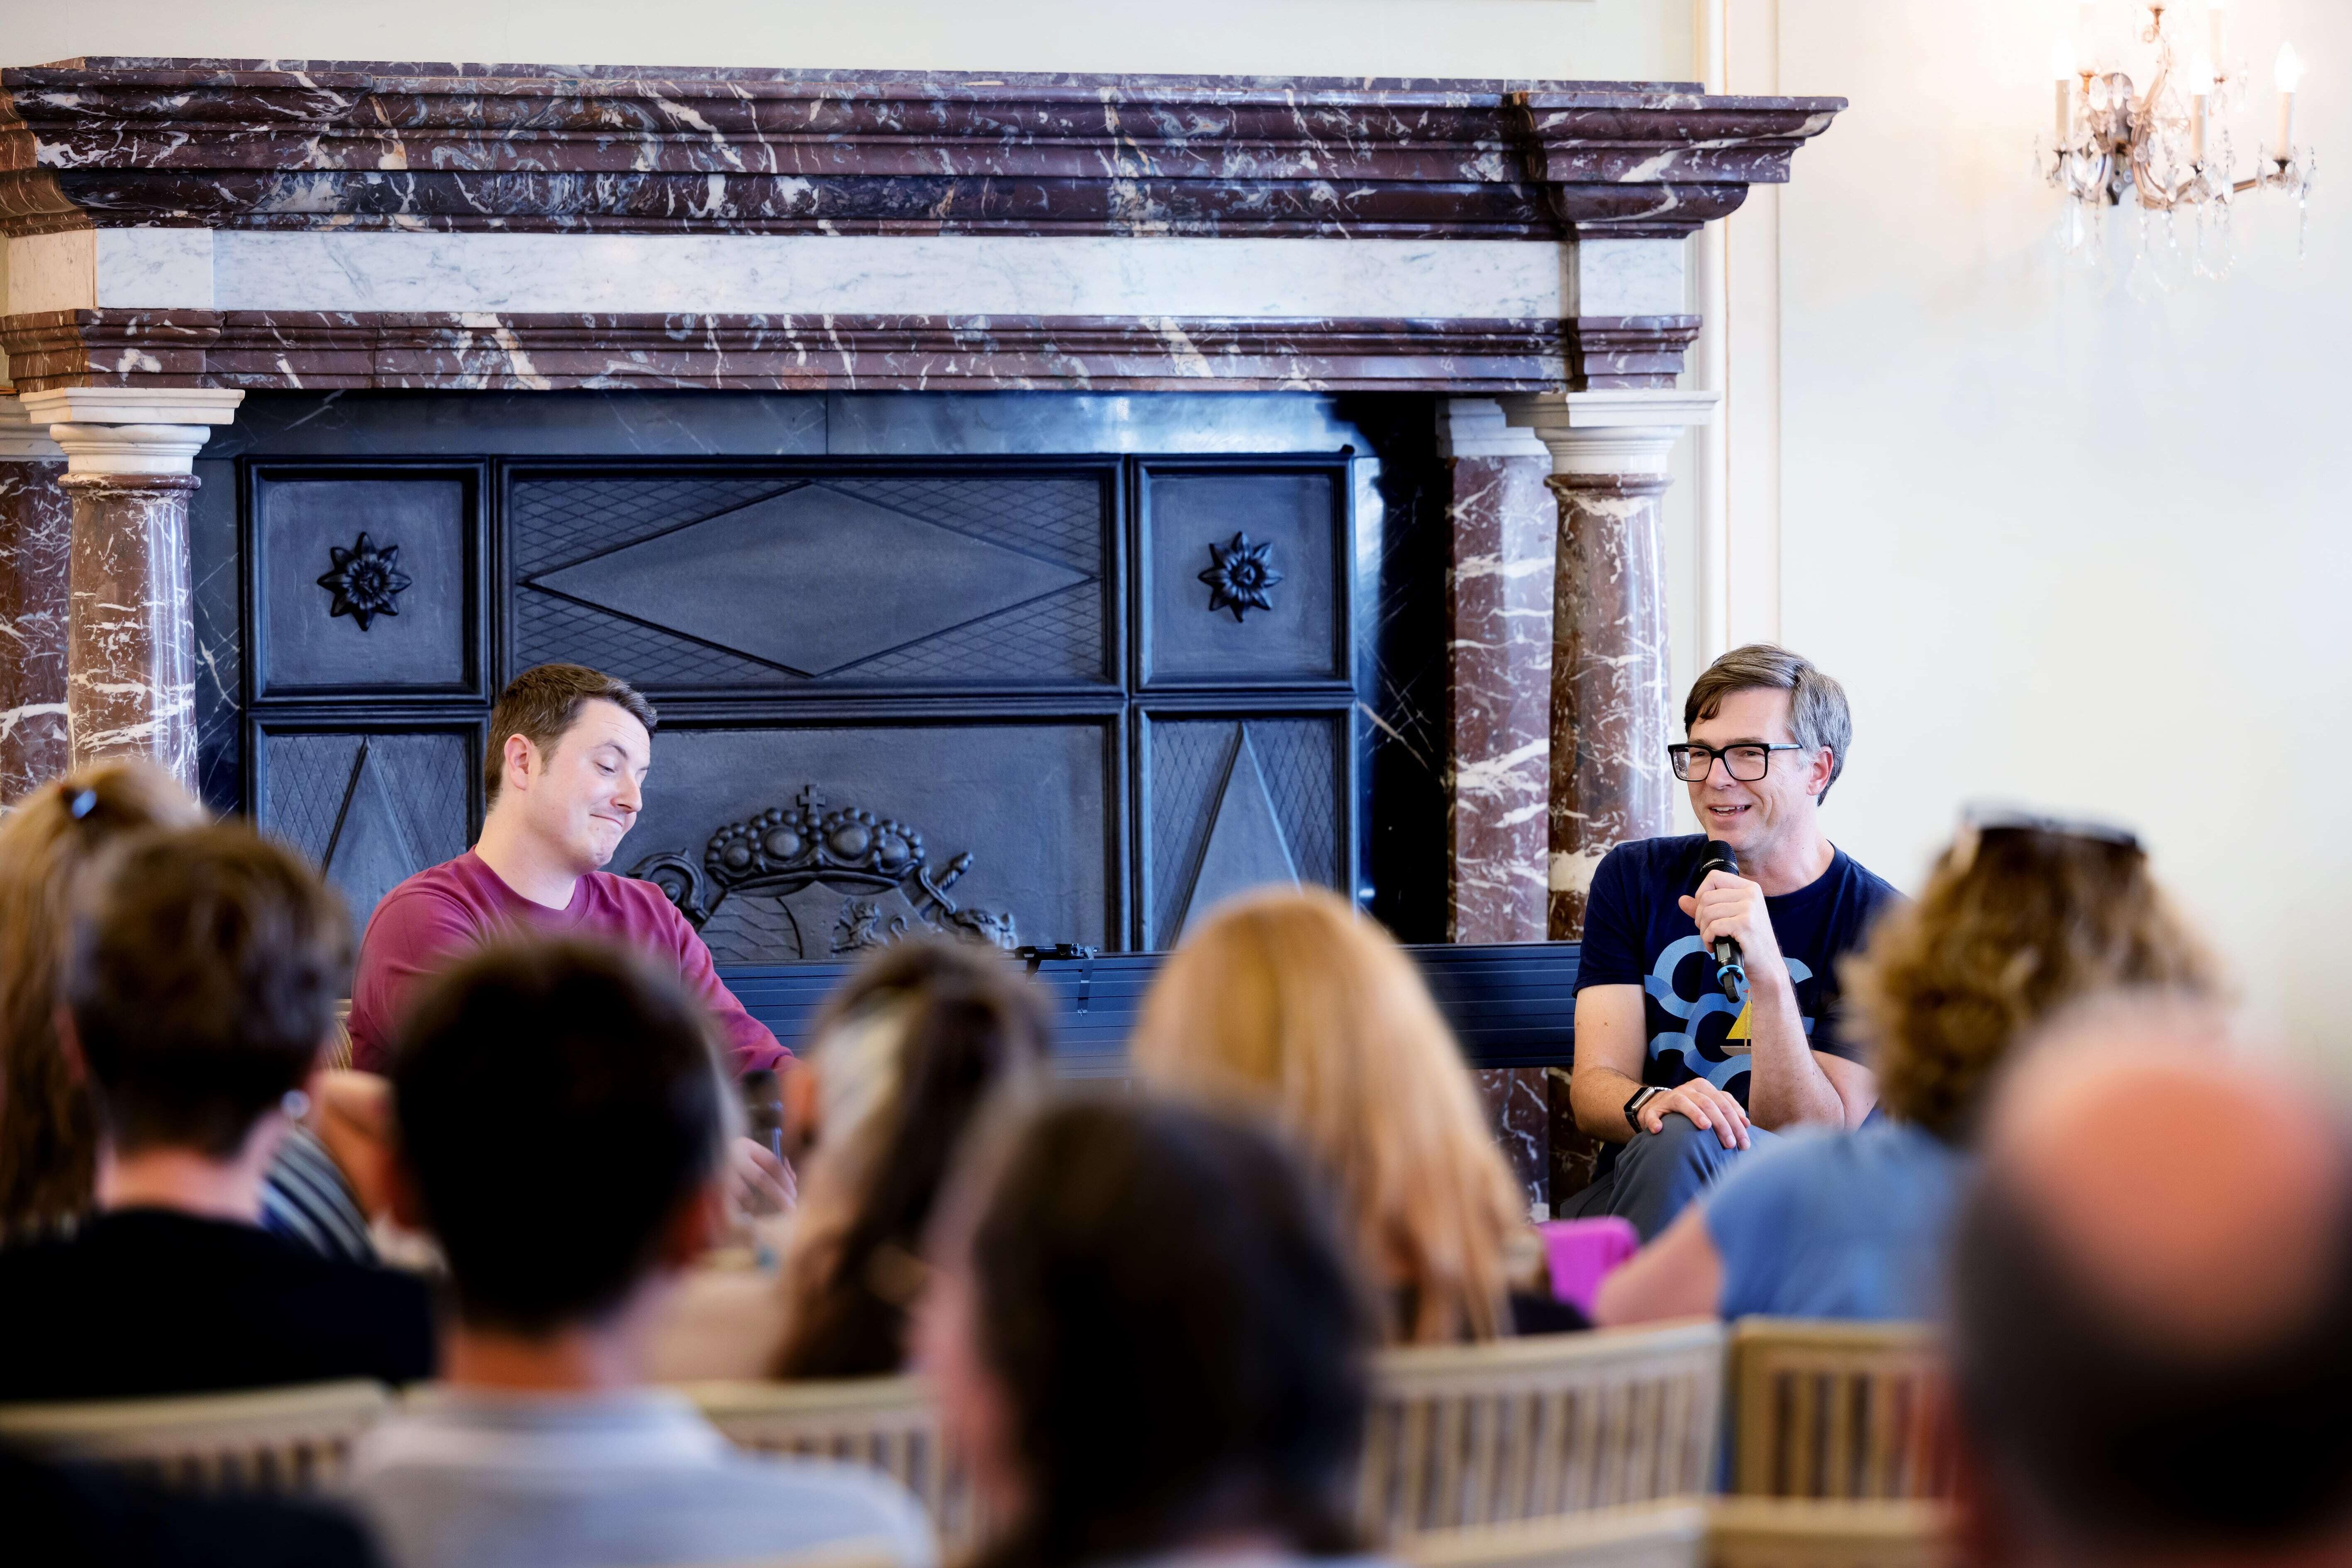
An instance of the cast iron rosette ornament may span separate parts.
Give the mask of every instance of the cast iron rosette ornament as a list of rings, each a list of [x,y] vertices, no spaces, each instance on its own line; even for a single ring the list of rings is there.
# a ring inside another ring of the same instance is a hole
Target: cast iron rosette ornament
[[[1236,621],[1241,622],[1249,607],[1270,612],[1274,607],[1267,591],[1283,581],[1283,574],[1269,563],[1271,542],[1252,543],[1245,532],[1237,532],[1227,545],[1209,544],[1214,564],[1198,574],[1198,579],[1212,587],[1210,612],[1230,608]]]
[[[331,569],[315,581],[333,595],[330,616],[351,616],[363,632],[368,629],[374,615],[397,616],[396,596],[413,584],[410,577],[397,570],[398,544],[375,547],[368,533],[362,531],[352,549],[331,545]]]

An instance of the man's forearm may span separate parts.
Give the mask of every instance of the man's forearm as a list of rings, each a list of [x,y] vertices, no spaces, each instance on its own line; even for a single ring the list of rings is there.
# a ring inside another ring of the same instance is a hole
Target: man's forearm
[[[1772,1131],[1807,1124],[1843,1125],[1844,1102],[1814,1061],[1785,968],[1773,975],[1752,974],[1749,1002],[1751,1039],[1748,1108],[1754,1124]]]
[[[1641,1081],[1615,1069],[1598,1066],[1574,1068],[1570,1081],[1571,1105],[1579,1129],[1588,1135],[1606,1142],[1621,1143],[1629,1141],[1632,1131],[1623,1113],[1624,1104],[1642,1086]]]

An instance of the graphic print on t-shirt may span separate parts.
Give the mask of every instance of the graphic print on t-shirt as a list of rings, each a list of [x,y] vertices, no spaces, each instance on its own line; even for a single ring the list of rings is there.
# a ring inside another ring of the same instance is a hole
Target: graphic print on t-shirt
[[[1734,1078],[1748,1073],[1750,1039],[1748,985],[1739,981],[1740,1000],[1736,1004],[1725,996],[1717,982],[1717,968],[1702,938],[1696,933],[1664,947],[1643,985],[1648,996],[1662,1010],[1683,1023],[1681,1027],[1653,1034],[1647,1047],[1652,1063],[1670,1084],[1698,1076],[1727,1090]],[[1800,958],[1783,957],[1796,993],[1806,1035],[1811,1037],[1816,1022],[1811,1006],[1812,969]],[[1709,1026],[1709,1019],[1727,1019],[1726,1023]],[[1645,1075],[1646,1081],[1659,1081],[1658,1077]]]
[[[1714,960],[1679,901],[1696,879],[1707,839],[1696,835],[1635,841],[1613,848],[1595,871],[1589,899],[1575,986],[1637,986],[1643,994],[1643,1082],[1664,1088],[1701,1076],[1747,1103],[1754,1019],[1747,1015],[1747,996],[1735,1001],[1721,994]],[[1840,850],[1822,876],[1801,889],[1765,898],[1766,910],[1790,975],[1809,1045],[1816,1051],[1860,1060],[1862,1049],[1841,1037],[1837,963],[1861,945],[1875,915],[1900,895]]]

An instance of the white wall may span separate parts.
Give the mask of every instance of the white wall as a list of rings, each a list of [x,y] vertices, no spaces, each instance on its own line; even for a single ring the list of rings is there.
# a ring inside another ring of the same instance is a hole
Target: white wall
[[[2051,237],[2058,199],[2029,174],[2031,138],[2050,121],[2049,46],[2074,5],[2045,0],[1780,0],[1783,90],[1847,94],[1854,107],[1804,154],[1783,200],[1783,637],[1844,680],[1857,708],[1853,763],[1827,812],[1833,837],[1886,875],[1913,884],[1965,799],[1996,795],[2098,810],[2139,826],[2168,881],[2233,962],[2252,1014],[2340,1059],[2352,1059],[2337,1000],[2352,837],[2332,799],[2352,777],[2352,459],[2341,367],[2352,360],[2352,184],[2324,178],[2314,202],[2307,260],[2294,262],[2292,211],[2276,198],[2250,200],[2242,215],[2249,254],[2235,278],[2145,303],[2059,268]],[[2256,61],[2266,134],[2270,58],[2284,24],[2311,64],[2298,135],[2342,170],[2352,94],[2352,7],[2335,0],[2238,0],[2238,53]]]
[[[91,55],[837,68],[1689,79],[1689,5],[1683,0],[417,0],[384,6],[322,0],[0,0],[0,65]]]

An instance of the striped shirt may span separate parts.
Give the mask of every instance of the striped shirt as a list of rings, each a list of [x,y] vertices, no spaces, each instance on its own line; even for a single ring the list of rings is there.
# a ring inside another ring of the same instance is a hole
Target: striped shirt
[[[324,1258],[371,1265],[378,1261],[366,1218],[349,1183],[325,1145],[309,1128],[298,1123],[291,1129],[264,1177],[261,1227]]]

